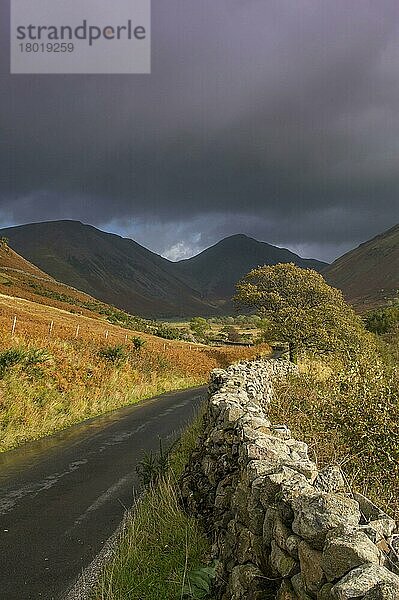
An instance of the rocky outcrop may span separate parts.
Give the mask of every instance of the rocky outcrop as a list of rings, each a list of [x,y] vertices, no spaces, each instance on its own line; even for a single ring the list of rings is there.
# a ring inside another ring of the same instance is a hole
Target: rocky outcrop
[[[399,600],[399,581],[396,549],[399,545],[395,522],[360,494],[351,494],[338,467],[329,467],[319,471],[315,463],[309,458],[306,444],[293,438],[285,425],[271,423],[267,416],[268,406],[273,400],[273,381],[296,369],[287,361],[263,360],[235,364],[225,371],[215,370],[212,375],[204,430],[181,481],[182,494],[187,510],[200,518],[213,542],[213,555],[219,565],[217,597],[223,600],[263,600],[267,598],[282,600]]]

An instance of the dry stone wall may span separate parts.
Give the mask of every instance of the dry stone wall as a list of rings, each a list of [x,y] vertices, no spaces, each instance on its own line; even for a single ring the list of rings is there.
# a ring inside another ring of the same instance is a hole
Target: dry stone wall
[[[307,444],[293,438],[285,425],[271,423],[267,416],[268,405],[273,401],[273,382],[278,377],[284,377],[296,368],[287,361],[263,359],[234,365],[225,370],[216,370],[212,373],[209,400],[205,417],[205,428],[181,481],[183,497],[187,509],[201,519],[213,541],[213,556],[218,562],[218,583],[217,597],[223,600],[260,600],[271,598],[282,600],[399,600],[399,579],[397,565],[398,536],[395,522],[360,494],[350,494],[339,468],[333,466],[319,470],[309,457]]]

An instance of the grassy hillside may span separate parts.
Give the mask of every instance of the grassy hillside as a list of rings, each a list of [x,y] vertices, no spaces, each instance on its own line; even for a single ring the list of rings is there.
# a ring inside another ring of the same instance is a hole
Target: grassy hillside
[[[362,244],[357,248],[345,254],[324,270],[323,274],[329,284],[341,289],[344,293],[348,301],[363,310],[376,305],[384,304],[388,298],[395,297],[399,288],[399,224],[389,230]]]
[[[50,306],[85,315],[99,318],[103,318],[105,305],[91,296],[79,290],[58,281],[25,259],[7,245],[1,244],[0,249],[0,295],[15,298],[21,298],[45,305]]]
[[[137,332],[84,315],[72,314],[64,310],[23,299],[0,296],[0,451],[12,448],[26,441],[46,435],[82,420],[166,391],[206,383],[210,369],[228,364],[238,359],[254,356],[261,348],[218,348],[165,340],[142,332]],[[13,316],[17,316],[15,332],[12,336]]]
[[[104,232],[76,221],[53,221],[55,222],[36,223],[0,230],[0,234],[10,239],[10,245],[33,263],[60,281],[86,292],[107,303],[141,316],[162,318],[203,315],[211,316],[225,312],[238,279],[256,266],[281,262],[293,262],[299,266],[321,270],[326,264],[316,260],[303,259],[288,250],[257,241],[244,235],[236,235],[225,239],[191,259],[174,263],[148,250],[132,240]]]
[[[8,238],[12,247],[33,263],[60,281],[79,289],[103,301],[133,313],[149,317],[163,317],[185,315],[210,314],[215,313],[215,308],[201,299],[198,293],[178,277],[173,263],[146,249],[132,240],[115,235],[103,232],[91,226],[74,221],[54,221],[56,222],[38,223],[3,229],[0,234]]]
[[[61,309],[64,313],[56,313],[57,326],[67,330],[70,336],[73,328],[67,314],[74,314],[94,318],[100,320],[108,327],[109,323],[117,324],[129,329],[138,330],[168,338],[176,336],[177,330],[169,325],[162,324],[158,321],[151,321],[132,315],[105,303],[77,289],[57,281],[26,260],[9,247],[2,244],[0,239],[0,296],[3,307],[3,318],[7,313],[7,318],[12,321],[17,315],[17,331],[31,331],[32,322],[25,326],[23,321],[35,321],[36,333],[45,334],[50,325],[52,319],[39,307],[46,306]],[[26,305],[20,317],[18,308],[25,305],[17,299],[27,300],[36,303],[32,305]],[[5,327],[6,331],[10,330],[9,322]],[[79,323],[75,323],[75,330]],[[79,326],[83,325],[84,319]]]
[[[5,241],[0,244],[0,271],[5,274],[7,271],[11,272],[22,272],[30,275],[36,278],[48,280],[49,281],[54,279],[11,249]]]

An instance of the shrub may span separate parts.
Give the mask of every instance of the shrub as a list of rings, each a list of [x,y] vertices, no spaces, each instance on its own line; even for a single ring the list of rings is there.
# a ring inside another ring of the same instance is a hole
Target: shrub
[[[22,348],[15,347],[17,348],[11,348],[4,351],[0,353],[0,376],[3,377],[7,369],[17,364],[21,363],[25,360],[26,356],[26,351]]]
[[[158,326],[154,329],[154,334],[161,338],[173,340],[182,338],[181,337],[181,333],[179,329],[179,328],[163,324]]]
[[[143,458],[136,468],[136,471],[143,486],[147,487],[152,484],[156,484],[161,477],[165,476],[169,466],[169,453],[171,448],[167,451],[164,450],[161,438],[159,438],[159,453],[149,452],[145,453]]]
[[[132,342],[134,349],[137,351],[141,350],[142,347],[144,347],[146,341],[139,337],[133,337]]]
[[[99,351],[99,356],[109,362],[115,365],[119,365],[127,359],[127,355],[125,349],[123,345],[113,345],[115,346],[110,346],[103,348]]]
[[[51,354],[46,349],[28,348],[27,350],[21,347],[16,347],[7,349],[0,353],[0,377],[4,377],[7,370],[19,364],[22,369],[30,370],[30,368],[51,360],[52,358]]]
[[[271,408],[271,419],[289,424],[295,436],[307,442],[314,451],[320,464],[340,463],[355,489],[367,494],[373,501],[392,514],[399,510],[399,504],[392,492],[399,487],[399,384],[397,368],[375,356],[371,358],[363,357],[345,364],[336,360],[312,361],[302,366],[305,372],[278,383],[277,401]]]
[[[231,342],[233,343],[240,342],[241,340],[241,336],[239,330],[234,326],[225,326],[223,329],[224,333],[227,335],[227,339]]]
[[[32,366],[49,362],[53,359],[52,355],[45,349],[30,348],[27,353],[25,357],[25,362],[26,366]]]
[[[192,331],[198,338],[202,339],[206,338],[206,337],[209,327],[207,320],[201,317],[195,317],[191,319],[190,323],[190,327]]]
[[[380,335],[386,334],[392,332],[399,323],[399,305],[396,305],[369,311],[366,315],[364,319],[366,329],[371,332]]]

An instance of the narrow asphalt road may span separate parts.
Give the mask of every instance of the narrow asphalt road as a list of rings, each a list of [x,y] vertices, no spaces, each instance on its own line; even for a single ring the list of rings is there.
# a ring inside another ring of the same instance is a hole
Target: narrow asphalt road
[[[130,507],[139,488],[135,468],[145,451],[158,449],[160,436],[165,443],[174,441],[184,427],[193,417],[206,393],[203,387],[163,395],[72,427],[51,437],[28,444],[21,448],[0,455],[0,600],[58,600],[71,587],[82,571],[100,551],[104,543],[119,525],[126,507]]]

